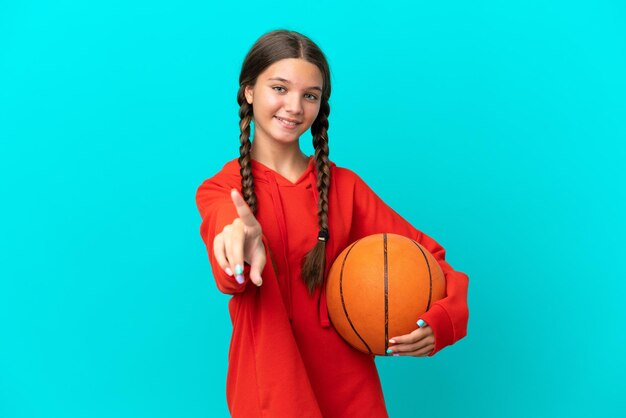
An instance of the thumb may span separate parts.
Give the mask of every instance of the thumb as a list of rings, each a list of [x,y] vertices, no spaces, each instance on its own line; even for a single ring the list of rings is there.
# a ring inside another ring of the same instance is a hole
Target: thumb
[[[263,282],[261,275],[266,263],[266,259],[264,246],[258,247],[254,252],[250,261],[250,269],[249,276],[250,274],[250,279],[256,286],[261,286]]]

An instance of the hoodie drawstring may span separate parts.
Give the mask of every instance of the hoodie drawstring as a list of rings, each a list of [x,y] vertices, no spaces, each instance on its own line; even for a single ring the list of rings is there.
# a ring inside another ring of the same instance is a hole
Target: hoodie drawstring
[[[286,217],[278,185],[274,175],[271,171],[266,170],[265,173],[270,185],[270,190],[273,203],[275,210],[276,221],[282,240],[282,255],[285,265],[289,265],[287,252],[288,246],[288,242],[287,227],[285,221]],[[329,271],[332,260],[328,259],[329,250],[327,241],[324,281],[318,296],[319,318],[321,327],[325,328],[330,326],[330,321],[328,315],[326,296],[326,278]],[[291,280],[290,269],[286,269],[286,281],[285,285],[287,294],[286,302],[288,316],[291,321],[292,317],[292,307]],[[316,209],[317,209],[319,198],[316,183],[317,179],[314,170],[311,170],[308,175],[313,191]]]

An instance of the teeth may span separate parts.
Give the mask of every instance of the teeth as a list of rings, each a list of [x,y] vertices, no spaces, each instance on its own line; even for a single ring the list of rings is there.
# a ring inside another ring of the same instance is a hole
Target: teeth
[[[297,124],[294,122],[288,121],[278,117],[276,118],[283,122],[290,125],[294,126]]]

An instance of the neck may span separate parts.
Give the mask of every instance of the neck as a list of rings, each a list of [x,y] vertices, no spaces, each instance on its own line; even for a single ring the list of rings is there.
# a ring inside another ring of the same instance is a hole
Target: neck
[[[300,170],[308,165],[309,157],[302,152],[299,147],[299,143],[287,144],[274,144],[267,146],[254,139],[250,153],[251,158],[278,172],[288,172],[294,170]]]

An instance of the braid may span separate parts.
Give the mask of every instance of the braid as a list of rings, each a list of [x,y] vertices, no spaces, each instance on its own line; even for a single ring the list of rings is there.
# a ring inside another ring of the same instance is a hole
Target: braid
[[[328,135],[327,137],[328,123],[328,117],[330,110],[328,103],[326,101],[320,109],[320,115],[316,120],[312,126],[313,140],[313,145],[315,149],[315,156],[318,174],[317,179],[317,185],[319,197],[318,212],[318,221],[320,229],[328,230],[328,191],[330,183],[329,158]]]
[[[326,241],[328,238],[328,194],[330,183],[330,173],[329,152],[327,131],[328,129],[328,116],[330,112],[330,107],[326,99],[321,104],[318,116],[311,127],[311,131],[313,138],[313,145],[315,149],[315,156],[317,172],[318,206],[318,224],[320,231],[317,242],[313,248],[308,252],[303,260],[302,272],[302,276],[311,295],[315,289],[323,284],[324,278],[326,255]]]
[[[240,172],[242,180],[242,196],[254,214],[256,213],[257,205],[257,199],[254,190],[254,186],[250,158],[251,143],[250,140],[250,124],[253,114],[253,107],[246,101],[244,92],[245,86],[241,86],[239,90],[237,98],[240,106],[239,114],[240,118],[240,156],[238,160],[240,165]]]

